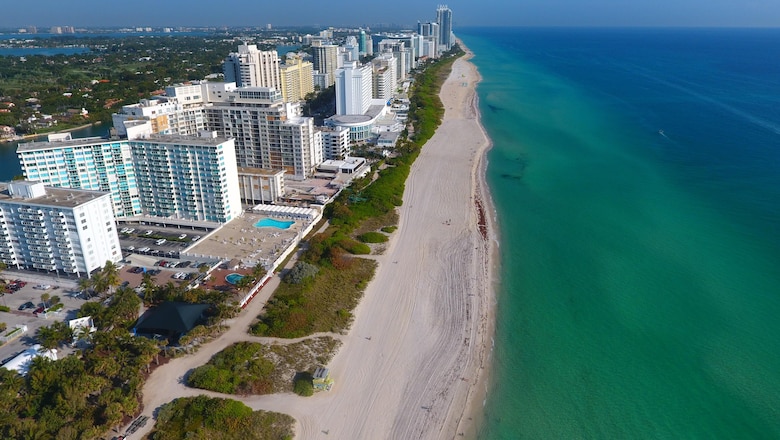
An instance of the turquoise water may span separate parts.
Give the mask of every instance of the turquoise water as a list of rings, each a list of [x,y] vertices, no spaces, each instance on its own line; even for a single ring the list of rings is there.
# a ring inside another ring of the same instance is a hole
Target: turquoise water
[[[237,284],[243,277],[243,275],[236,273],[232,273],[225,276],[225,280],[229,283],[233,285]]]
[[[494,143],[487,176],[499,216],[501,264],[494,357],[489,394],[478,439],[713,439],[780,438],[780,138],[780,57],[766,57],[780,45],[780,30],[677,30],[467,29],[458,34],[476,54],[474,60],[484,79],[478,89],[484,125]]]
[[[253,226],[258,228],[265,227],[271,227],[281,229],[289,229],[291,225],[295,223],[294,221],[283,221],[277,220],[270,218],[264,218],[255,223]]]

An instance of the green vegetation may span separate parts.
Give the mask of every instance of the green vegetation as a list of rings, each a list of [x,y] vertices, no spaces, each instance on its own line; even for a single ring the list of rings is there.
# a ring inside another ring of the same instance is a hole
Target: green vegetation
[[[0,312],[8,312],[10,311],[10,307],[6,306],[0,306]]]
[[[377,232],[371,231],[360,235],[358,237],[359,240],[365,243],[381,243],[389,241],[387,235]]]
[[[289,338],[297,338],[317,332],[340,332],[347,329],[352,319],[351,312],[358,303],[368,282],[373,276],[376,266],[376,261],[365,259],[333,256],[350,264],[339,264],[339,268],[332,265],[321,266],[315,281],[298,284],[281,283],[267,304],[257,323],[251,327],[251,333],[256,335]]]
[[[230,440],[234,439],[257,440],[275,440],[292,439],[293,433],[294,419],[287,415],[263,411],[253,411],[243,403],[233,400],[198,396],[189,398],[179,398],[161,407],[155,429],[148,437],[151,440],[177,440],[181,439],[204,440]]]
[[[319,270],[318,266],[302,261],[298,261],[290,271],[285,275],[284,280],[286,283],[293,284],[300,284],[309,279],[313,278]]]
[[[450,73],[452,62],[463,53],[457,45],[448,55],[433,63],[415,77],[409,116],[415,135],[410,139],[405,131],[399,142],[398,155],[384,164],[375,165],[375,172],[355,181],[341,193],[337,199],[326,207],[325,215],[330,219],[331,226],[325,231],[310,238],[306,250],[299,260],[321,268],[312,280],[304,279],[299,283],[282,282],[250,330],[255,335],[289,338],[297,338],[317,332],[341,332],[351,324],[352,311],[357,304],[367,284],[374,275],[376,265],[374,261],[353,256],[372,252],[367,245],[352,238],[356,232],[367,241],[375,239],[376,230],[382,228],[394,228],[397,221],[396,207],[401,205],[405,182],[413,162],[424,144],[432,136],[444,113],[438,94],[443,82]]]
[[[396,231],[398,227],[396,226],[385,226],[387,227],[382,227],[380,230],[383,232],[390,234]]]
[[[137,316],[137,311],[131,318],[124,309],[135,293],[121,288],[105,310],[106,316],[111,315],[115,319],[99,326],[99,331],[93,335],[91,347],[78,356],[68,356],[57,361],[40,358],[34,360],[25,379],[13,371],[0,368],[0,438],[98,438],[121,423],[124,416],[135,414],[138,410],[145,374],[157,357],[160,347],[156,341],[131,336],[127,330]],[[68,336],[65,323],[57,323],[39,330],[42,345],[50,347],[61,344]]]
[[[294,381],[293,392],[301,396],[306,397],[312,396],[314,392],[313,381],[312,383],[313,377],[309,372],[305,372],[298,375]]]
[[[214,355],[207,364],[195,369],[187,379],[188,386],[229,394],[268,394],[294,390],[294,385],[290,378],[296,376],[296,373],[313,371],[318,365],[325,364],[331,359],[340,343],[331,337],[323,337],[305,340],[294,344],[278,345],[269,345],[247,342],[239,342]]]
[[[231,38],[180,36],[171,35],[163,37],[148,36],[115,38],[111,37],[64,37],[37,40],[36,44],[54,46],[79,45],[91,48],[90,52],[80,54],[47,56],[39,55],[26,56],[23,61],[18,57],[0,57],[0,101],[13,103],[8,113],[0,113],[0,125],[15,126],[20,134],[46,132],[101,121],[110,121],[110,115],[123,105],[135,103],[141,98],[146,98],[166,86],[190,80],[200,80],[210,74],[222,72],[221,63],[227,53],[236,49],[236,43]],[[27,118],[37,112],[26,99],[37,99],[34,104],[40,106],[39,113],[52,114],[58,125],[49,128],[27,122]],[[67,110],[87,109],[90,114],[86,118]]]

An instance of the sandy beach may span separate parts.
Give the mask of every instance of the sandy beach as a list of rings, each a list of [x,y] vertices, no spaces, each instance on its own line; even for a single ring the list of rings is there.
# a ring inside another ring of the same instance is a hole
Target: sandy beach
[[[440,94],[446,110],[443,123],[415,161],[406,185],[399,226],[383,255],[374,256],[380,265],[356,312],[355,320],[348,334],[337,336],[344,344],[329,365],[335,384],[332,390],[307,398],[291,394],[240,397],[224,396],[240,400],[253,408],[287,413],[297,419],[296,439],[448,439],[474,436],[474,415],[481,406],[485,391],[486,369],[490,356],[494,308],[493,259],[497,244],[492,225],[493,211],[484,180],[484,156],[490,143],[479,122],[475,89],[479,76],[468,55],[457,60]],[[180,379],[189,369],[204,364],[214,353],[238,340],[256,340],[245,331],[279,281],[276,276],[224,334],[191,356],[175,359],[154,372],[144,388],[144,415],[151,416],[156,408],[176,397],[201,394],[220,395],[184,387]],[[131,438],[138,438],[152,427],[151,422]]]

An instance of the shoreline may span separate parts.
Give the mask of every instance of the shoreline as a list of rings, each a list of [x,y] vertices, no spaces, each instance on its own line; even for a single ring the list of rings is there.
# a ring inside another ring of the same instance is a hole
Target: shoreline
[[[456,36],[455,40],[466,53],[462,58],[471,67],[476,78],[471,93],[471,108],[476,122],[486,142],[477,152],[472,174],[472,186],[475,208],[478,212],[478,226],[485,248],[482,255],[485,272],[483,281],[486,292],[485,319],[482,330],[483,337],[490,340],[483,340],[478,354],[479,364],[477,378],[470,389],[459,419],[457,433],[463,433],[465,438],[476,438],[484,417],[484,407],[491,378],[490,374],[493,358],[493,344],[495,331],[498,282],[498,271],[500,266],[496,211],[486,178],[488,163],[487,155],[493,145],[482,123],[479,107],[479,98],[476,88],[483,79],[476,66],[471,60],[474,56],[473,52]]]
[[[35,134],[30,134],[16,137],[8,139],[4,139],[0,140],[0,143],[20,142],[31,139],[35,139],[53,134],[67,133],[93,126],[102,124],[102,121],[96,121],[96,122],[85,124],[78,126],[70,128],[43,133]]]

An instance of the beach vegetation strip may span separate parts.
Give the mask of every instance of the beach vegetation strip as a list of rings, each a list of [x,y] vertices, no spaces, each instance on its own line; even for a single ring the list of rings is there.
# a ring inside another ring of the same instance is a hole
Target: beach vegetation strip
[[[254,411],[243,403],[231,399],[213,398],[205,396],[198,396],[176,399],[160,408],[155,429],[147,438],[153,440],[175,440],[187,438],[205,438],[213,440],[243,439],[252,440],[269,440],[292,439],[294,434],[294,419],[288,415],[266,411]]]
[[[429,65],[417,75],[411,96],[414,97],[410,111],[410,118],[415,134],[411,139],[407,131],[402,133],[397,156],[374,166],[377,171],[355,181],[326,207],[325,216],[330,219],[331,226],[325,231],[314,235],[309,239],[301,260],[320,268],[317,274],[299,283],[282,281],[250,330],[253,335],[289,338],[298,338],[318,332],[344,332],[351,324],[354,310],[376,269],[376,262],[352,256],[371,253],[371,247],[354,238],[356,233],[366,238],[367,233],[385,228],[392,233],[396,229],[398,217],[396,208],[401,205],[406,181],[413,163],[423,145],[431,138],[443,119],[444,108],[438,95],[442,85],[451,72],[452,63],[465,53],[456,45],[447,56]]]
[[[358,236],[359,240],[365,243],[383,243],[389,240],[388,236],[379,232],[369,231]]]
[[[368,283],[372,279],[377,265],[375,261],[343,255],[333,247],[330,257],[334,259],[335,264],[320,264],[316,276],[304,278],[300,283],[281,282],[259,317],[259,321],[249,328],[251,333],[258,336],[268,336],[284,338],[298,338],[318,332],[327,332],[340,333],[348,328],[352,320],[352,311],[357,305]]]
[[[255,342],[238,342],[215,354],[208,363],[195,369],[187,378],[188,386],[229,394],[251,394],[257,395],[294,391],[294,378],[309,377],[316,367],[328,363],[340,345],[340,341],[328,336],[322,336],[288,344],[266,344]]]

